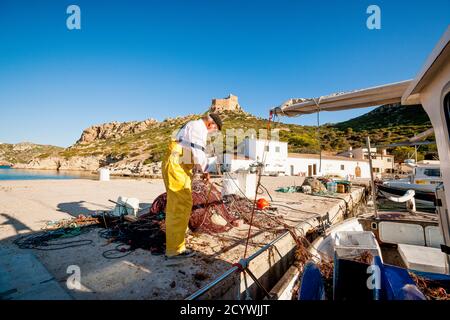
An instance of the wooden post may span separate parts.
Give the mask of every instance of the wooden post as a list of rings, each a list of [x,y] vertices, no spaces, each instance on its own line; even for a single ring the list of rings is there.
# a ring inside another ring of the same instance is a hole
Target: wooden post
[[[318,109],[317,114],[317,137],[319,144],[319,176],[323,175],[322,174],[322,148],[320,134],[320,109]]]
[[[376,192],[374,178],[373,174],[372,159],[371,153],[370,138],[368,135],[366,139],[367,144],[369,160],[369,164],[371,181],[372,194],[373,202],[374,207],[375,217],[378,218],[378,215],[376,201]]]

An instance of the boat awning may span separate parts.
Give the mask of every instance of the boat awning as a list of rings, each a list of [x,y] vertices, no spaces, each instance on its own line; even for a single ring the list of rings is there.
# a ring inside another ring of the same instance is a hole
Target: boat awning
[[[440,39],[438,43],[435,47],[426,61],[425,64],[405,92],[402,98],[402,104],[407,105],[416,104],[420,104],[420,92],[435,76],[445,65],[449,63],[450,55],[450,26],[448,26],[444,34]]]
[[[278,107],[271,110],[274,114],[281,116],[288,116],[290,117],[314,113],[320,111],[337,111],[358,108],[362,108],[400,102],[403,94],[410,84],[412,80],[407,80],[399,82],[343,93],[336,93],[316,98],[308,98],[290,99]]]

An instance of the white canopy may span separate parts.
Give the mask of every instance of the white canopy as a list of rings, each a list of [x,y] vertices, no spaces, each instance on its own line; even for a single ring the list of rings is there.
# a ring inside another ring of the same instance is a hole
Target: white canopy
[[[400,102],[403,94],[410,84],[412,80],[398,82],[379,86],[348,92],[331,94],[317,98],[308,98],[290,99],[278,107],[271,110],[275,115],[282,115],[291,117],[306,114],[310,114],[319,111],[336,111],[357,108],[362,108]]]

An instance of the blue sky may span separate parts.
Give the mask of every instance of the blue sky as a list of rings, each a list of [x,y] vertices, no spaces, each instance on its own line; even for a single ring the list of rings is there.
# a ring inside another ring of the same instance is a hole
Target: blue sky
[[[0,142],[16,143],[21,141],[68,146],[78,139],[83,129],[91,125],[112,121],[127,121],[154,118],[161,120],[167,117],[203,112],[208,108],[213,97],[224,97],[230,93],[237,94],[245,110],[259,116],[267,117],[269,109],[292,97],[314,97],[338,91],[350,90],[413,78],[449,23],[450,1],[311,1],[184,0],[180,1],[90,1],[75,0],[44,1],[0,0]],[[66,7],[76,3],[81,9],[81,30],[68,30],[66,26]],[[366,29],[366,9],[372,3],[381,7],[381,30]],[[339,122],[362,114],[372,109],[321,114],[321,122]],[[313,115],[285,120],[297,124],[314,124],[317,118]]]

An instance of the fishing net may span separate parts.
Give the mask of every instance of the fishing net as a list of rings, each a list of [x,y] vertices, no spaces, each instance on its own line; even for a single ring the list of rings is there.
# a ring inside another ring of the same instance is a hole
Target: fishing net
[[[213,234],[226,232],[239,225],[240,219],[258,229],[255,234],[259,234],[261,231],[269,232],[275,236],[292,228],[284,222],[283,214],[277,210],[266,209],[262,210],[253,209],[254,201],[248,199],[235,194],[222,196],[220,189],[214,185],[200,180],[194,180],[192,187],[193,206],[188,226],[191,231]],[[130,250],[138,247],[149,250],[156,254],[163,252],[165,247],[165,213],[167,198],[167,194],[163,193],[155,199],[148,213],[141,215],[136,222],[121,222],[112,228],[110,223],[110,230],[105,234],[105,238],[111,239],[111,241],[129,245]],[[309,244],[303,236],[295,235],[298,250],[297,255],[302,261],[306,258],[311,258],[306,249]],[[120,245],[115,252],[108,253],[108,257],[118,257],[122,256],[118,250],[126,254],[127,249]]]
[[[124,256],[138,248],[148,250],[153,254],[163,254],[165,249],[165,231],[164,216],[160,214],[156,215],[148,216],[144,219],[140,219],[134,222],[118,221],[109,224],[109,228],[100,232],[100,236],[108,240],[109,243],[118,243],[115,249],[108,250],[103,253],[104,258],[119,258]]]
[[[94,242],[88,239],[76,240],[70,240],[70,239],[89,232],[92,228],[102,225],[97,217],[88,217],[81,214],[76,217],[69,219],[64,219],[57,221],[48,221],[42,229],[44,231],[28,234],[17,238],[14,242],[20,249],[53,250],[58,250],[77,247],[91,244]]]
[[[207,184],[203,181],[199,180],[193,180],[192,191],[193,204],[192,211],[189,222],[189,229],[194,232],[217,233],[225,232],[237,225],[237,221],[239,218],[238,208],[231,209],[222,198],[221,191],[216,188],[213,184]],[[163,193],[155,199],[150,209],[149,213],[141,216],[140,219],[147,219],[153,215],[164,214],[167,200],[167,194]]]
[[[421,292],[425,295],[428,300],[450,300],[450,294],[448,293],[450,285],[447,279],[447,283],[441,283],[437,281],[430,280],[410,272],[409,274]]]
[[[191,231],[214,234],[228,231],[239,224],[240,219],[250,223],[253,204],[251,200],[234,195],[227,195],[222,197],[221,191],[212,184],[208,184],[201,180],[194,180],[192,190],[193,206],[188,226]],[[107,239],[111,243],[118,243],[117,248],[104,252],[104,257],[111,258],[121,258],[137,248],[149,250],[154,254],[162,254],[165,249],[165,211],[167,199],[167,194],[163,193],[155,199],[148,213],[141,215],[137,221],[131,222],[120,219],[110,220],[108,216],[104,224],[107,229],[101,232],[101,236]],[[270,217],[257,210],[252,223],[255,227],[277,233],[281,231],[283,226],[277,217]]]
[[[220,233],[230,230],[233,226],[237,226],[236,222],[239,219],[238,212],[229,210],[224,203],[221,192],[212,184],[207,185],[206,183],[200,180],[194,180],[192,190],[193,204],[193,208],[189,223],[189,228],[195,232]]]

